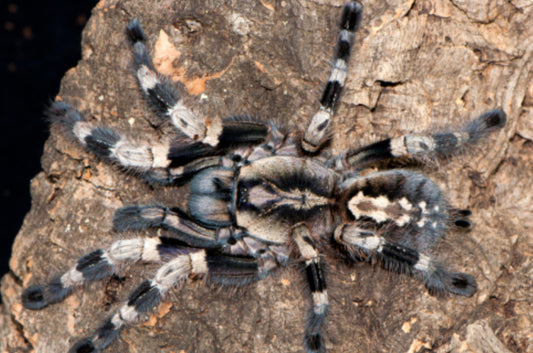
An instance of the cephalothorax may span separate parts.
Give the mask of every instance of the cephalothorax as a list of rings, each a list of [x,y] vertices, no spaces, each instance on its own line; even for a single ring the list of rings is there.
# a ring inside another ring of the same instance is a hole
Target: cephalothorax
[[[349,2],[343,7],[331,74],[320,101],[321,105],[304,134],[283,133],[272,124],[245,117],[233,117],[222,120],[206,118],[188,108],[172,87],[169,80],[156,71],[144,43],[145,36],[138,21],[134,19],[128,26],[139,84],[145,97],[163,121],[170,121],[176,129],[175,136],[151,145],[141,143],[107,127],[95,126],[84,118],[80,112],[64,102],[53,103],[49,113],[53,123],[62,126],[88,149],[100,158],[137,173],[151,183],[166,185],[188,185],[185,207],[167,207],[156,205],[123,207],[116,212],[113,225],[120,231],[163,227],[171,232],[165,237],[136,238],[116,241],[109,248],[96,250],[82,257],[74,267],[45,285],[34,285],[23,291],[22,302],[27,309],[40,309],[62,300],[80,285],[116,274],[121,264],[140,261],[162,264],[160,269],[131,293],[126,303],[91,335],[75,344],[70,352],[100,352],[112,343],[122,329],[158,306],[165,294],[191,276],[207,278],[211,282],[235,286],[251,283],[286,265],[291,259],[299,261],[305,269],[312,300],[304,336],[304,346],[307,353],[325,352],[323,332],[328,306],[328,297],[321,249],[331,247],[353,261],[378,260],[387,268],[414,275],[422,279],[430,292],[447,292],[471,297],[477,288],[472,275],[449,271],[430,256],[429,252],[451,226],[469,227],[469,211],[452,208],[434,182],[418,172],[401,169],[359,174],[367,166],[398,158],[417,158],[446,156],[503,126],[506,119],[504,112],[499,109],[488,111],[456,131],[425,135],[409,135],[388,139],[336,156],[321,153],[328,138],[330,122],[347,75],[347,65],[354,34],[361,21],[362,9],[357,2]]]

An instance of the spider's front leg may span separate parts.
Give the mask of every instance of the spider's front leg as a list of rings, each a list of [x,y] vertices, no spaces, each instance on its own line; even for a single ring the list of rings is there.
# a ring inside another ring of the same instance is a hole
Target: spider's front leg
[[[124,168],[138,173],[144,176],[154,170],[165,169],[170,167],[172,160],[168,157],[168,153],[171,147],[169,141],[164,141],[150,144],[131,138],[108,127],[98,126],[89,121],[76,109],[67,103],[61,102],[54,102],[47,111],[47,115],[52,124],[58,126],[67,132],[67,136],[73,137],[86,148],[102,160],[112,164],[117,164]]]
[[[267,125],[247,117],[232,117],[224,119],[207,119],[187,108],[173,86],[170,79],[156,71],[144,42],[145,36],[138,20],[133,20],[128,27],[128,33],[133,43],[132,48],[134,56],[136,74],[139,85],[144,95],[162,120],[171,122],[177,130],[178,136],[166,137],[160,142],[150,143],[129,137],[108,127],[97,126],[86,120],[82,114],[72,106],[62,102],[54,102],[47,113],[52,123],[60,126],[88,149],[105,161],[118,164],[126,169],[135,171],[151,182],[166,184],[182,181],[201,170],[221,164],[218,157],[227,153],[230,148],[241,145],[256,145],[264,141],[270,132]]]
[[[347,75],[347,67],[355,32],[358,28],[360,24],[362,16],[362,6],[354,1],[344,5],[339,23],[340,31],[332,62],[332,70],[329,78],[320,100],[321,108],[313,117],[302,140],[302,148],[309,153],[314,153],[327,141],[329,126],[337,103],[345,83]]]
[[[267,135],[268,129],[265,124],[254,121],[248,117],[234,117],[222,120],[216,118],[212,119],[202,116],[187,107],[177,93],[169,78],[157,72],[145,44],[146,38],[139,21],[135,19],[128,24],[127,31],[132,42],[132,50],[134,57],[137,80],[145,97],[163,121],[170,121],[179,132],[183,133],[184,137],[172,141],[168,156],[172,161],[171,167],[181,166],[201,157],[224,154],[228,147],[241,144],[256,144],[262,142]]]
[[[197,142],[184,138],[173,138],[154,143],[147,143],[118,132],[108,127],[98,126],[86,120],[84,116],[75,108],[63,102],[54,102],[48,110],[47,114],[52,124],[59,125],[84,146],[102,160],[112,164],[117,164],[125,169],[134,171],[150,181],[165,184],[174,183],[187,178],[201,170],[221,164],[220,158],[230,146],[234,146],[260,143],[265,139],[269,131],[267,125],[249,120],[228,119],[224,122],[223,129],[216,146],[211,146],[201,142]]]
[[[305,261],[305,269],[306,277],[312,297],[312,307],[309,312],[304,337],[304,346],[307,353],[320,353],[325,352],[325,344],[323,334],[328,306],[329,306],[324,268],[324,264],[321,259],[310,232],[308,228],[305,224],[300,224],[295,227],[292,232],[292,236],[300,254],[301,259]]]
[[[190,248],[180,247],[174,238],[159,237],[157,238],[138,238],[116,241],[108,249],[98,249],[80,258],[75,265],[63,274],[57,277],[45,285],[34,285],[25,289],[22,295],[22,303],[27,309],[38,310],[63,300],[74,291],[74,289],[90,282],[99,281],[120,273],[121,268],[130,263],[138,262],[153,263],[161,263],[167,261],[169,257],[177,254],[190,252]]]
[[[37,285],[26,288],[22,296],[23,305],[28,309],[37,310],[60,301],[73,292],[75,288],[87,283],[100,280],[120,272],[120,268],[130,262],[139,262],[164,263],[153,278],[145,281],[130,294],[126,303],[113,315],[100,326],[93,335],[76,343],[69,352],[74,353],[83,353],[100,352],[115,340],[123,328],[139,320],[143,315],[157,307],[164,296],[168,291],[183,282],[191,275],[207,276],[207,281],[229,285],[246,285],[262,278],[272,270],[272,261],[266,267],[264,262],[247,256],[236,256],[223,254],[217,251],[186,247],[172,238],[161,237],[157,238],[139,238],[116,241],[107,250],[100,249],[84,256],[70,269],[47,285]]]
[[[171,289],[186,281],[192,275],[205,277],[209,280],[220,283],[224,283],[224,279],[234,285],[245,285],[260,279],[264,271],[259,263],[255,259],[248,257],[237,257],[199,249],[191,249],[191,253],[174,256],[160,268],[152,279],[146,280],[137,287],[129,296],[127,302],[122,305],[119,310],[108,319],[90,336],[77,342],[69,351],[69,353],[94,353],[102,351],[117,339],[122,329],[142,319],[144,315],[156,309],[167,292]]]
[[[138,19],[134,19],[127,25],[127,32],[132,43],[132,50],[134,58],[136,74],[139,85],[147,100],[158,114],[162,122],[170,120],[172,124],[192,141],[201,141],[208,145],[214,146],[221,131],[221,126],[219,121],[211,121],[204,117],[192,111],[185,105],[172,84],[169,78],[157,72],[155,68],[151,57],[146,47],[146,36]]]
[[[192,247],[211,248],[218,248],[226,243],[231,234],[230,228],[224,227],[214,229],[210,229],[201,226],[192,220],[185,212],[178,208],[170,208],[162,206],[147,205],[141,206],[126,206],[116,211],[113,222],[114,228],[118,231],[143,230],[149,228],[163,228],[172,232],[172,237]]]

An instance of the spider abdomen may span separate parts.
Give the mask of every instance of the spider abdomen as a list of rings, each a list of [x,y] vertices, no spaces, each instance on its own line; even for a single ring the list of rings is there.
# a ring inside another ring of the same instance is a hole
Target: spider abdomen
[[[450,222],[450,215],[449,206],[442,192],[435,183],[422,174],[404,170],[395,170],[371,174],[365,177],[356,178],[346,183],[343,197],[347,215],[349,219],[359,222],[364,222],[380,228],[386,227],[387,233],[400,234],[406,243],[413,241],[425,244],[431,244],[443,236]],[[415,240],[419,236],[427,239]]]

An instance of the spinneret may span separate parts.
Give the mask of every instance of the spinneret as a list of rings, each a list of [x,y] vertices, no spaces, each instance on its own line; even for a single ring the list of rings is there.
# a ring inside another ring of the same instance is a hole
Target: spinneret
[[[132,20],[126,29],[131,42],[136,77],[141,93],[163,123],[169,121],[175,129],[175,135],[159,142],[148,144],[108,127],[93,125],[75,108],[63,102],[53,103],[48,112],[51,121],[98,158],[138,174],[152,184],[188,186],[184,206],[140,205],[122,207],[116,211],[112,224],[117,232],[140,231],[150,228],[162,228],[170,233],[160,237],[142,237],[115,241],[107,248],[94,250],[83,256],[69,270],[45,284],[30,286],[23,291],[22,303],[26,309],[39,310],[63,300],[78,287],[119,274],[126,265],[139,262],[161,264],[155,274],[141,283],[120,307],[92,333],[72,346],[70,353],[101,352],[116,340],[123,329],[140,320],[159,305],[170,289],[178,287],[191,278],[204,278],[207,282],[228,286],[246,286],[295,261],[299,263],[308,285],[310,307],[303,335],[303,345],[307,353],[322,353],[326,351],[325,323],[329,305],[326,275],[327,260],[322,253],[325,248],[337,249],[351,261],[377,262],[390,271],[408,274],[421,279],[431,294],[449,293],[471,297],[477,291],[474,276],[449,270],[435,256],[434,248],[451,227],[470,228],[470,211],[453,208],[435,183],[421,173],[400,169],[358,174],[366,167],[386,161],[405,158],[447,157],[479,141],[488,134],[504,126],[507,117],[501,109],[490,110],[459,129],[424,135],[408,134],[383,140],[336,156],[318,155],[330,134],[329,126],[347,77],[347,68],[355,32],[361,24],[362,6],[352,0],[343,7],[330,76],[320,99],[321,109],[312,117],[305,134],[283,133],[272,124],[241,116],[218,120],[205,117],[187,106],[169,79],[156,71],[146,43],[147,38],[138,20]]]

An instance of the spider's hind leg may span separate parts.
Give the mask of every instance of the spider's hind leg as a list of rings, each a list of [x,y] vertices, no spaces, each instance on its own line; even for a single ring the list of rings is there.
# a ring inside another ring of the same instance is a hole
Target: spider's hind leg
[[[339,23],[340,32],[337,41],[332,62],[332,67],[330,76],[322,94],[320,101],[321,106],[319,110],[313,117],[302,140],[302,148],[309,153],[314,153],[325,143],[328,138],[328,129],[337,103],[345,83],[347,76],[347,67],[355,32],[358,28],[360,24],[362,15],[362,6],[353,0],[344,5]]]
[[[389,241],[384,237],[372,230],[361,228],[356,224],[345,224],[338,227],[335,231],[334,239],[338,243],[344,246],[350,256],[354,259],[366,258],[369,260],[376,258],[381,261],[385,268],[399,272],[409,273],[419,277],[424,281],[426,287],[430,293],[435,294],[446,292],[470,297],[475,293],[477,286],[473,276],[465,273],[451,272],[447,270],[430,256],[421,253],[415,249],[404,245],[398,242]]]
[[[429,135],[419,135],[409,134],[399,137],[386,139],[347,153],[345,157],[346,164],[353,167],[364,165],[390,159],[407,157],[410,158],[421,158],[429,156],[449,156],[466,146],[474,144],[487,135],[492,132],[503,127],[506,122],[506,114],[499,108],[484,113],[466,125],[460,131],[453,131],[445,132]]]

